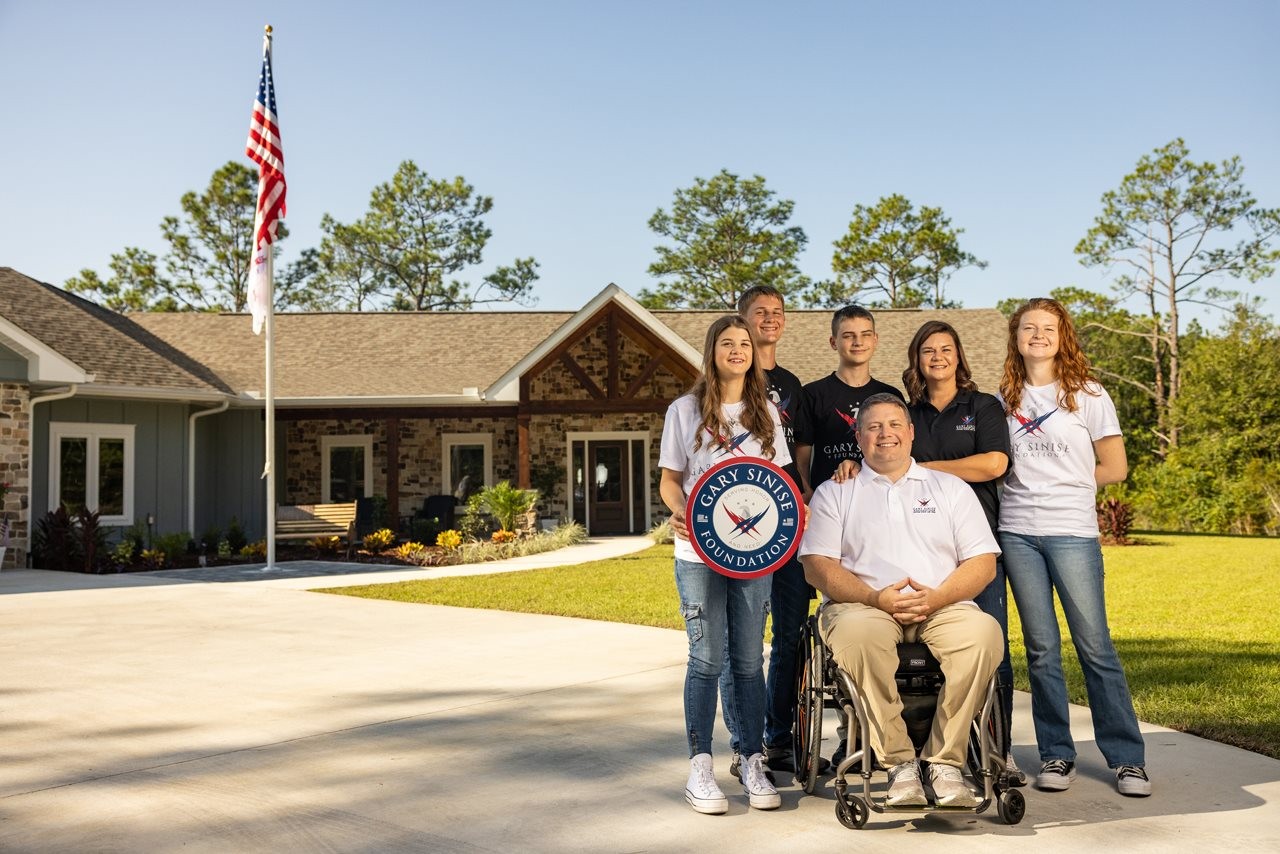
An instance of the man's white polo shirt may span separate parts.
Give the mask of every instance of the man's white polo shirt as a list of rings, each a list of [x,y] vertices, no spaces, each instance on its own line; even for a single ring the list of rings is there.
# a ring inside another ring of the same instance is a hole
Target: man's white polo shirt
[[[981,554],[1001,553],[973,490],[959,477],[921,467],[913,461],[906,474],[895,483],[864,465],[856,476],[840,484],[829,480],[817,487],[810,504],[810,515],[799,548],[800,556],[812,554],[834,558],[874,589],[882,588],[909,576],[932,588],[940,585],[961,562]]]

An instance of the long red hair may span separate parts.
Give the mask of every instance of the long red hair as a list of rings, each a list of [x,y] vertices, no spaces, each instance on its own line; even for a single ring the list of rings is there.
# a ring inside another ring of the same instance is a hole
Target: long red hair
[[[1098,384],[1082,349],[1071,317],[1063,305],[1054,299],[1041,297],[1030,299],[1016,310],[1009,320],[1007,350],[1000,390],[1007,411],[1011,413],[1019,410],[1023,390],[1027,381],[1025,362],[1018,349],[1017,337],[1022,318],[1028,311],[1039,310],[1053,314],[1058,321],[1059,348],[1054,361],[1056,379],[1060,385],[1060,405],[1073,412],[1077,409],[1076,394],[1081,391],[1097,396],[1098,392],[1087,388],[1088,383]]]

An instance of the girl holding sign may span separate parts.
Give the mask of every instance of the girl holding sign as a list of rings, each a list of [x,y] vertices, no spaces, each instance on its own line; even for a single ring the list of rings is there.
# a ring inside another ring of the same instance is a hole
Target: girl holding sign
[[[726,458],[758,457],[782,466],[791,462],[779,416],[768,396],[764,373],[755,362],[752,338],[747,324],[739,315],[725,315],[710,326],[704,344],[702,372],[690,391],[670,404],[665,417],[659,464],[661,468],[660,494],[671,514],[670,523],[675,534],[675,577],[689,642],[684,698],[685,723],[691,760],[685,798],[696,812],[719,815],[727,811],[727,799],[716,783],[710,747],[717,706],[718,681],[727,655],[734,679],[734,713],[740,726],[741,750],[748,757],[742,768],[742,782],[752,808],[777,809],[782,800],[766,775],[762,751],[765,710],[765,682],[763,672],[763,633],[771,586],[770,576],[728,577],[705,564],[691,543],[685,512],[688,496],[704,472]]]

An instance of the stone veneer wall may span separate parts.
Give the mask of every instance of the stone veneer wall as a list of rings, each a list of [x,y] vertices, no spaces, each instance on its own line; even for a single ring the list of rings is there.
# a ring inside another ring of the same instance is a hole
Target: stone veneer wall
[[[606,323],[601,323],[569,350],[569,354],[602,391],[607,391],[608,375],[608,328]],[[591,400],[590,392],[561,364],[556,362],[543,372],[530,380],[530,400]],[[621,333],[617,336],[619,359],[619,393],[623,393],[649,362],[650,354],[638,343]],[[684,383],[663,365],[634,393],[637,399],[672,399],[685,391]]]
[[[30,470],[32,447],[31,441],[30,390],[25,384],[0,383],[0,483],[7,483],[8,487],[0,510],[9,530],[9,541],[2,568],[24,568],[29,545],[26,514],[30,507]]]
[[[515,418],[401,418],[399,422],[400,514],[407,515],[422,506],[424,497],[442,492],[442,435],[463,433],[487,433],[493,436],[493,472],[495,481],[507,480],[513,483],[517,480],[517,439]],[[372,435],[373,439],[373,482],[370,494],[386,496],[387,492],[387,422],[383,419],[318,419],[291,421],[285,430],[286,440],[285,481],[281,503],[298,504],[319,502],[321,494],[321,437]]]

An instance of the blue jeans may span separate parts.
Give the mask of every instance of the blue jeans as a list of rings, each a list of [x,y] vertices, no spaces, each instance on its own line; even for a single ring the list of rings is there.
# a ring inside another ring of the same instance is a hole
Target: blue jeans
[[[771,575],[770,611],[773,616],[771,650],[766,685],[764,744],[770,747],[790,746],[795,717],[797,653],[801,630],[809,613],[811,589],[805,578],[803,565],[794,559]],[[734,687],[732,669],[726,664],[719,682],[725,723],[731,737],[731,748],[736,752],[741,752],[738,721],[733,709]]]
[[[999,537],[1006,569],[1022,623],[1030,677],[1033,718],[1041,761],[1076,759],[1076,749],[1070,734],[1068,700],[1061,658],[1061,637],[1052,597],[1056,589],[1085,678],[1096,742],[1111,769],[1124,765],[1144,765],[1145,749],[1124,672],[1110,636],[1105,609],[1104,572],[1099,539],[1073,536],[1034,536],[1000,532]]]
[[[732,706],[743,753],[761,752],[763,740],[765,685],[763,670],[763,633],[771,584],[769,576],[752,579],[731,579],[713,571],[702,563],[676,559],[675,576],[689,642],[689,655],[685,679],[684,702],[686,729],[691,757],[701,753],[710,753],[717,702],[718,681],[727,657],[734,681]]]
[[[1002,736],[1005,740],[1004,749],[1010,748],[1010,733],[1007,731],[1012,719],[1013,691],[1013,679],[1008,640],[1007,588],[1003,557],[997,556],[995,577],[984,590],[974,597],[975,602],[983,612],[993,617],[999,624],[1004,644],[1003,658],[997,669],[998,697],[1003,709],[1006,729]]]

